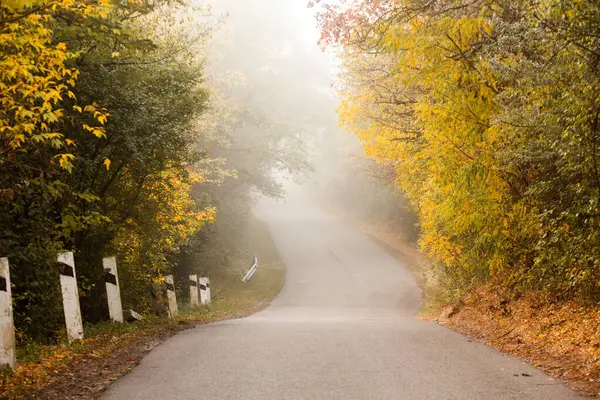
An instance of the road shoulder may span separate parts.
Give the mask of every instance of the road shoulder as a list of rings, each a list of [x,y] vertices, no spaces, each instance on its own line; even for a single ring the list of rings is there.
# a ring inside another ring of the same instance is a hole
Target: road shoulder
[[[383,247],[417,277],[424,297],[419,318],[431,320],[505,353],[519,357],[564,383],[575,391],[590,397],[600,397],[600,310],[597,306],[575,302],[551,302],[540,293],[529,293],[513,300],[495,285],[480,286],[456,303],[446,303],[439,300],[439,290],[436,286],[435,275],[426,257],[417,249],[416,245],[405,240],[401,234],[388,227],[355,220],[351,217],[345,216],[349,220]]]

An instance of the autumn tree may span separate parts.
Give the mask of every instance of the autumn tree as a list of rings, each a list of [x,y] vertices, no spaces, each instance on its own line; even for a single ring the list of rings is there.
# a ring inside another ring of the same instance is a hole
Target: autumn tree
[[[171,270],[178,250],[192,235],[213,218],[214,212],[209,204],[197,202],[191,197],[190,186],[204,179],[191,166],[205,156],[196,145],[201,134],[195,121],[207,109],[208,91],[202,86],[203,64],[198,56],[211,28],[200,19],[199,26],[181,25],[183,5],[169,2],[107,2],[47,1],[16,7],[2,6],[3,51],[11,56],[3,59],[2,80],[5,106],[0,121],[3,132],[4,157],[0,160],[2,188],[0,253],[10,258],[14,289],[16,322],[20,336],[51,340],[62,324],[57,283],[56,251],[75,251],[82,308],[85,321],[90,322],[106,318],[101,257],[118,255],[125,285],[138,289],[125,292],[125,306],[146,307],[149,302],[148,284]],[[202,15],[203,9],[187,9]]]
[[[68,250],[75,253],[80,300],[85,323],[107,320],[102,257],[117,255],[124,306],[142,312],[150,309],[150,283],[161,282],[165,274],[173,273],[187,282],[187,274],[205,271],[206,254],[239,248],[236,241],[249,215],[255,193],[278,197],[281,192],[272,172],[306,169],[302,144],[291,123],[280,118],[267,118],[262,110],[238,97],[243,90],[229,90],[214,82],[232,81],[227,72],[217,70],[209,85],[205,82],[206,44],[214,27],[204,6],[189,6],[176,1],[109,1],[46,0],[3,4],[0,39],[5,55],[1,71],[4,108],[0,117],[3,135],[0,180],[0,255],[10,259],[18,341],[54,341],[61,338],[62,317],[55,253]],[[221,222],[218,228],[206,229],[217,217]]]
[[[340,114],[341,122],[360,137],[369,155],[395,166],[399,186],[407,193],[420,217],[421,245],[440,267],[449,288],[464,290],[491,277],[514,290],[541,289],[556,297],[581,296],[595,299],[598,295],[599,258],[598,211],[598,104],[597,100],[599,51],[597,15],[598,4],[546,0],[538,2],[463,1],[353,1],[327,6],[318,18],[323,30],[322,40],[325,45],[339,44],[343,64]]]

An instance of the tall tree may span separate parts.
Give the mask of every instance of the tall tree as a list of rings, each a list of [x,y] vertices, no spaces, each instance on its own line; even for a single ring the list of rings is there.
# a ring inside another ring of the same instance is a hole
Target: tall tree
[[[369,155],[396,167],[399,183],[417,208],[422,226],[421,246],[440,264],[451,288],[466,289],[493,276],[515,289],[544,289],[554,296],[584,296],[592,299],[599,295],[598,278],[600,272],[598,196],[597,98],[599,53],[597,4],[546,0],[537,2],[475,1],[380,1],[352,1],[326,6],[320,17],[323,44],[340,43],[343,63],[341,121],[361,138]]]

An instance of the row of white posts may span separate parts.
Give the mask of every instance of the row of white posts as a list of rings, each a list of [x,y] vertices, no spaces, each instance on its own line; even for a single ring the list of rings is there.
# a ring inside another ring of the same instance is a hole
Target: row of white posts
[[[60,280],[66,328],[69,342],[83,338],[83,330],[73,252],[60,253],[57,258],[60,269]],[[4,366],[15,367],[15,340],[13,316],[9,265],[8,258],[0,258],[0,371]],[[124,318],[117,270],[116,257],[103,258],[103,263],[108,304],[110,319],[116,322],[123,322]],[[199,278],[195,275],[190,275],[190,303],[192,307],[198,306],[199,302],[204,305],[211,302],[210,282],[208,278],[203,277]],[[165,281],[167,291],[169,317],[174,317],[178,315],[178,311],[173,276],[167,274]]]
[[[211,302],[211,297],[210,282],[209,278],[205,277],[198,278],[197,275],[189,275],[190,283],[190,303],[193,308],[199,305],[199,303],[203,305],[207,304]]]

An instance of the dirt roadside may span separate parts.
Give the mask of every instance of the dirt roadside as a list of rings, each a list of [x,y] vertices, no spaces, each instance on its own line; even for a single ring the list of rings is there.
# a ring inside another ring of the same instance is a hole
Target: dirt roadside
[[[598,307],[582,304],[575,301],[554,303],[549,301],[540,293],[528,293],[517,299],[507,300],[508,296],[489,285],[478,288],[462,300],[460,304],[447,308],[438,319],[439,322],[500,350],[520,357],[536,367],[565,382],[573,389],[588,396],[596,398],[600,397],[600,311]]]

